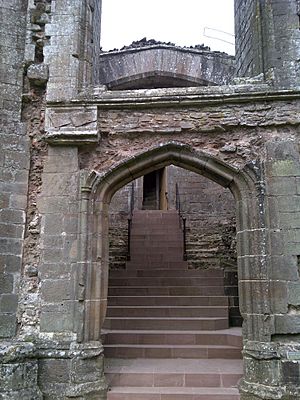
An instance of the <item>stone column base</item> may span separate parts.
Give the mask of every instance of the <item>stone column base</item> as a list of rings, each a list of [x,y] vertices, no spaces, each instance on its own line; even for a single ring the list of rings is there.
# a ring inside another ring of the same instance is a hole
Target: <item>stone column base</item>
[[[1,342],[0,347],[0,377],[1,381],[0,388],[0,400],[42,400],[43,398],[42,394],[38,387],[37,381],[38,371],[38,363],[36,357],[36,351],[35,347],[32,343],[10,342]]]
[[[243,353],[244,369],[245,373],[243,378],[240,383],[241,400],[300,400],[300,345],[296,342],[292,342],[291,338],[287,338],[288,342],[253,342],[249,341],[245,343]]]
[[[46,343],[39,347],[39,367],[38,382],[43,395],[43,400],[64,400],[69,399],[76,400],[106,400],[107,394],[107,386],[104,376],[104,365],[103,348],[101,342],[91,342],[82,344],[72,343],[68,345],[59,343],[57,345]]]

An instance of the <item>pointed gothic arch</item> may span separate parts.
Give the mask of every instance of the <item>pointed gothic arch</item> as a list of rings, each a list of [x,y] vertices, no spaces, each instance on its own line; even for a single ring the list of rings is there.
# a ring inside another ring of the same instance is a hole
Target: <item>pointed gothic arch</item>
[[[244,255],[256,254],[252,241],[243,239],[246,232],[263,231],[259,218],[261,204],[257,195],[257,186],[255,182],[255,175],[248,166],[242,170],[236,168],[202,151],[198,151],[187,145],[174,142],[170,142],[152,148],[137,154],[125,160],[102,174],[93,171],[87,178],[82,190],[80,253],[80,262],[78,285],[78,321],[81,321],[78,326],[79,339],[83,341],[99,340],[101,328],[105,318],[108,286],[108,211],[111,198],[118,189],[137,178],[152,171],[172,164],[179,167],[198,173],[231,190],[236,203],[237,217],[237,230],[241,237],[238,241],[238,255],[241,260]],[[242,314],[251,314],[253,310],[245,308],[242,298]],[[265,251],[261,247],[261,252]]]

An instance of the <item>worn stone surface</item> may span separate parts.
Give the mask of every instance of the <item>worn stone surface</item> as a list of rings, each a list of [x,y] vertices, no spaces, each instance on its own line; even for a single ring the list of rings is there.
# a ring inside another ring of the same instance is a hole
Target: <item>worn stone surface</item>
[[[208,49],[188,48],[177,47],[164,44],[149,44],[145,46],[125,48],[124,50],[104,53],[100,54],[99,61],[100,75],[98,84],[104,84],[110,89],[116,90],[167,87],[214,85],[228,84],[232,79],[234,71],[234,58],[223,53],[217,52],[212,52]]]
[[[299,82],[299,2],[292,0],[235,0],[237,58],[237,78],[231,85],[176,88],[173,81],[180,82],[179,72],[165,80],[171,88],[151,89],[162,84],[153,78],[149,89],[141,89],[144,77],[137,83],[124,67],[115,67],[119,89],[135,88],[139,90],[108,90],[101,81],[100,45],[101,0],[15,1],[0,4],[3,20],[0,29],[1,45],[1,84],[0,219],[0,336],[5,339],[0,356],[0,370],[4,380],[0,393],[1,399],[80,399],[105,398],[101,344],[91,344],[92,339],[98,340],[106,309],[108,269],[108,210],[111,197],[115,191],[155,169],[173,164],[197,173],[232,191],[236,207],[237,252],[240,304],[243,320],[245,375],[240,387],[242,400],[272,399],[289,400],[299,398],[299,352],[300,318],[299,303],[300,237]],[[230,71],[232,60],[202,48],[184,50],[154,47],[156,48],[125,49],[120,53],[111,52],[108,57],[137,55],[136,72],[142,74],[155,70],[138,63],[138,55],[148,51],[152,54],[166,53],[169,66],[159,72],[169,72],[175,55],[185,69],[185,76],[198,76],[189,66],[194,65],[199,54],[212,67],[212,59],[223,58]],[[235,271],[230,269],[226,278],[228,293],[234,293]],[[207,78],[202,64],[202,83],[228,83],[228,74],[216,82]],[[236,256],[230,252],[232,240],[228,240],[222,249],[232,259]],[[225,229],[226,239],[234,237],[230,220]],[[19,345],[10,339],[17,335]],[[218,227],[218,242],[223,227]],[[48,65],[50,78],[46,83]],[[119,236],[122,223],[114,237]],[[37,345],[26,345],[33,340]]]

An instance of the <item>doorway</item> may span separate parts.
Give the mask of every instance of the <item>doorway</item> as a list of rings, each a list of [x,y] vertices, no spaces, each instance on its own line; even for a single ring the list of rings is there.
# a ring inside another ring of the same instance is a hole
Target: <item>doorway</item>
[[[143,180],[143,196],[142,209],[147,210],[168,210],[168,203],[167,180],[167,168],[162,168],[144,175]]]

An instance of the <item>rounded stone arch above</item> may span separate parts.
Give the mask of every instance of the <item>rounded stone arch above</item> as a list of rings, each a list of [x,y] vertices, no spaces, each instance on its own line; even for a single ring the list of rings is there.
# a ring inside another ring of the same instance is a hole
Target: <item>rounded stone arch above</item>
[[[122,50],[102,53],[99,58],[99,84],[105,85],[112,90],[165,88],[176,87],[187,87],[221,85],[228,84],[234,75],[234,57],[228,55],[224,53],[210,51],[206,49],[184,48],[173,46],[160,44],[135,48],[129,48]]]

